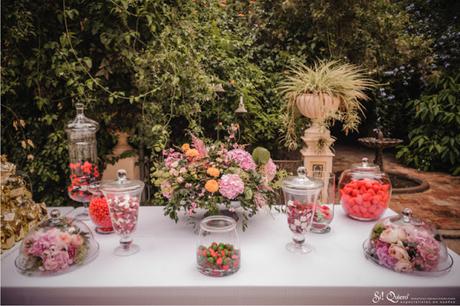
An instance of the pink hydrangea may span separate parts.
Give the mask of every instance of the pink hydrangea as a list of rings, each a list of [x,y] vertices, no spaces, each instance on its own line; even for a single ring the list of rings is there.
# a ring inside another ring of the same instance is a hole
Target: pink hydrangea
[[[167,156],[165,160],[165,166],[169,169],[173,168],[173,165],[176,165],[178,161],[182,159],[183,157],[181,153],[177,152],[170,152]]]
[[[262,193],[258,192],[255,192],[254,197],[254,202],[256,205],[256,206],[260,208],[263,207],[267,205],[267,202],[265,197]]]
[[[379,260],[380,264],[392,269],[393,269],[396,264],[398,261],[397,259],[393,257],[389,254],[389,250],[390,244],[377,240],[375,243],[376,254]]]
[[[271,182],[275,177],[276,175],[277,167],[271,158],[270,158],[268,162],[264,165],[261,168],[261,173],[267,182]]]
[[[438,264],[439,260],[440,243],[431,235],[424,231],[413,230],[409,231],[409,235],[408,240],[411,242],[416,244],[417,254],[414,262],[418,269],[425,271],[430,271],[436,268]]]
[[[227,174],[222,176],[220,181],[219,182],[219,191],[222,195],[223,196],[229,199],[235,199],[236,197],[244,192],[244,183],[238,174]]]
[[[254,170],[256,169],[256,165],[250,153],[242,149],[234,149],[227,152],[226,157],[228,160],[232,160],[236,162],[244,171]]]

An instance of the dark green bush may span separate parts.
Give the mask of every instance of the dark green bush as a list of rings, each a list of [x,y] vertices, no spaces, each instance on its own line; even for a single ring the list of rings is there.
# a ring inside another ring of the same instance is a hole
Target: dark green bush
[[[406,146],[401,146],[396,156],[409,165],[413,166],[422,170],[446,170],[455,175],[460,175],[460,73],[455,78],[446,76],[442,78],[431,88],[418,99],[410,101],[407,105],[407,109],[413,117],[409,125],[410,131],[408,135],[409,142]]]
[[[318,58],[343,59],[362,66],[380,81],[386,81],[382,74],[389,69],[410,62],[420,71],[432,41],[407,29],[411,23],[410,15],[405,8],[405,1],[367,0],[326,1],[319,0],[231,1],[198,0],[194,1],[165,0],[161,1],[137,1],[133,0],[89,1],[74,0],[54,1],[17,0],[2,2],[2,46],[1,68],[2,87],[1,150],[21,169],[29,173],[33,182],[35,199],[54,205],[66,204],[67,164],[68,157],[64,127],[74,114],[73,106],[76,101],[86,103],[88,116],[102,124],[98,136],[98,150],[102,165],[107,162],[106,156],[115,144],[111,132],[115,129],[129,130],[134,135],[129,141],[150,160],[159,159],[163,147],[184,142],[188,130],[215,139],[223,126],[238,120],[243,126],[241,142],[265,146],[281,158],[286,151],[281,140],[283,134],[281,106],[282,102],[274,89],[286,66],[294,61],[310,63]],[[241,95],[249,112],[237,120],[234,113]],[[226,93],[217,94],[213,89],[216,84],[223,84]],[[302,120],[299,129],[306,125]],[[419,93],[415,87],[414,98]]]

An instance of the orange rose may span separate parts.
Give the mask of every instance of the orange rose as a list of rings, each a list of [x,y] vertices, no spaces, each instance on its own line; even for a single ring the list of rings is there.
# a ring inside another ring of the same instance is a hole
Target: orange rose
[[[213,177],[217,177],[221,174],[220,173],[219,169],[218,169],[214,167],[209,167],[207,170],[207,174]]]
[[[183,152],[188,152],[186,151],[190,150],[190,145],[187,143],[186,143],[182,145],[181,148]]]
[[[218,191],[219,188],[218,183],[216,180],[210,179],[212,180],[208,180],[205,185],[205,189],[209,192],[213,193]]]
[[[194,149],[190,149],[186,151],[185,154],[186,156],[191,158],[198,157],[199,155],[199,154],[198,150]]]

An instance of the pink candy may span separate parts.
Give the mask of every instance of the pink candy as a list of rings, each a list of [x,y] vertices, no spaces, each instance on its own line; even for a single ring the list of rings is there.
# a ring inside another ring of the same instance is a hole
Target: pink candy
[[[109,207],[112,220],[112,224],[115,231],[119,234],[124,235],[128,235],[132,233],[135,229],[137,224],[138,212],[140,202],[138,197],[133,197],[129,195],[113,195],[106,198]]]
[[[305,204],[301,203],[298,201],[289,201],[287,204],[287,212],[289,228],[295,233],[302,234],[308,231],[311,225],[313,217],[313,211],[314,205],[309,203]]]

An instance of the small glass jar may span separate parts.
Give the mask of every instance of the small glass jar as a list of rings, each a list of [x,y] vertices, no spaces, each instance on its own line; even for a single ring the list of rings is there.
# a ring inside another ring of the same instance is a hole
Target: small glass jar
[[[141,196],[144,186],[144,182],[137,180],[129,180],[127,177],[127,172],[123,169],[119,169],[117,172],[117,179],[113,181],[106,181],[101,184],[101,189],[108,204],[113,228],[116,233],[121,236],[120,245],[115,249],[114,254],[120,256],[127,256],[136,253],[140,250],[139,246],[133,243],[132,234],[135,230],[137,226],[138,214]]]
[[[85,208],[83,213],[77,216],[80,220],[88,220],[88,213],[86,208],[91,199],[92,195],[89,188],[100,179],[100,175],[97,163],[97,150],[96,133],[99,128],[99,124],[93,120],[86,117],[84,113],[84,105],[81,103],[76,103],[76,109],[77,115],[72,121],[67,124],[66,129],[68,140],[68,144],[70,161],[69,165],[70,171],[70,184],[68,187],[68,193],[70,198],[75,201],[83,203]]]
[[[297,176],[290,176],[285,179],[282,186],[287,213],[288,225],[293,234],[292,241],[286,245],[287,250],[294,253],[306,254],[313,250],[310,244],[305,243],[305,235],[310,229],[313,223],[313,218],[316,212],[318,197],[322,189],[324,184],[322,180],[306,176],[306,172],[304,167],[299,167],[297,170]]]
[[[339,183],[340,202],[346,214],[351,218],[362,221],[370,221],[379,219],[388,207],[391,195],[392,187],[389,177],[383,172],[381,172],[378,166],[373,164],[369,163],[367,158],[363,158],[362,163],[353,165],[351,169],[345,170],[342,174]]]
[[[197,249],[197,267],[200,272],[209,276],[220,277],[230,275],[238,271],[241,263],[241,254],[238,235],[236,229],[236,220],[227,216],[218,215],[208,217],[202,220],[200,224],[199,237],[199,243]]]
[[[91,220],[96,226],[95,231],[99,234],[109,234],[114,232],[113,228],[109,210],[108,204],[105,198],[101,192],[97,190],[93,192],[93,196],[89,205],[89,213]]]

